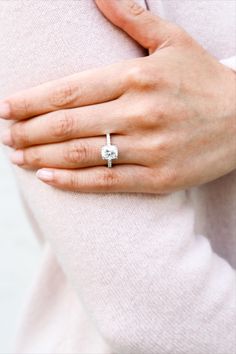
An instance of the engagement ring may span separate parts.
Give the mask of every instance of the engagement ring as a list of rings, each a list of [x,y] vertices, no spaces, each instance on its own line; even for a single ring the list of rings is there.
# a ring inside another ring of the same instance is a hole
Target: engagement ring
[[[118,149],[116,145],[113,145],[111,144],[111,140],[110,133],[108,133],[106,134],[107,144],[103,146],[102,145],[101,153],[102,159],[107,160],[108,166],[108,168],[111,168],[112,166],[112,160],[117,159],[118,159]]]

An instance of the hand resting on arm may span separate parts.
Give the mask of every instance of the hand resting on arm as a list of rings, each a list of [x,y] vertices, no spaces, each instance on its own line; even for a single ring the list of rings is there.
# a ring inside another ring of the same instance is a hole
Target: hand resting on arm
[[[126,61],[103,68],[83,72],[25,90],[5,99],[5,113],[3,117],[17,121],[5,135],[2,141],[16,149],[12,156],[12,162],[24,168],[39,169],[37,176],[47,183],[59,188],[85,192],[119,192],[166,193],[209,182],[234,170],[236,166],[236,109],[235,105],[236,85],[236,74],[221,64],[205,50],[181,28],[158,17],[143,9],[131,1],[112,2],[96,1],[100,8],[111,21],[125,31],[145,48],[149,50],[150,56]],[[119,147],[119,156],[112,169],[107,169],[100,153],[101,146],[105,144],[105,135],[109,131],[112,135],[112,143]]]
[[[121,63],[101,69],[84,72],[19,93],[5,99],[11,111],[5,112],[5,118],[17,120],[4,138],[19,152],[12,159],[24,168],[46,168],[53,172],[53,180],[47,182],[56,187],[73,190],[93,192],[134,191],[153,193],[163,193],[209,181],[235,169],[234,153],[234,109],[233,105],[235,74],[220,64],[182,30],[137,7],[130,1],[97,1],[100,8],[114,23],[122,28],[150,51],[150,56]],[[96,208],[92,209],[94,225],[89,212],[94,202],[92,194],[80,201],[80,197],[59,207],[69,207],[72,214],[79,204],[84,211],[83,218],[77,217],[76,228],[62,234],[59,239],[54,226],[48,229],[43,225],[46,234],[56,243],[55,251],[68,279],[73,279],[73,285],[78,291],[101,333],[115,352],[129,354],[190,354],[232,354],[235,347],[235,273],[231,266],[213,252],[206,238],[196,234],[194,229],[195,219],[194,210],[186,192],[182,191],[163,196],[149,195],[141,199],[139,194],[116,196],[112,194],[96,196]],[[120,157],[113,169],[107,169],[100,157],[100,148],[105,142],[104,135],[109,127],[114,142],[120,148]],[[73,216],[61,213],[61,225],[73,224]],[[100,230],[95,229],[100,222]]]

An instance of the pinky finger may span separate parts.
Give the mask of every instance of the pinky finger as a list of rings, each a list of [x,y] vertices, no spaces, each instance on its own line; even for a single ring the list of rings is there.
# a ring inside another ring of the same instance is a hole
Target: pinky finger
[[[36,176],[42,181],[48,184],[64,190],[72,191],[100,193],[115,192],[122,192],[153,193],[150,181],[150,169],[144,166],[132,165],[115,165],[114,167],[108,168],[104,166],[100,167],[94,167],[75,170],[51,169],[41,169],[37,171]]]

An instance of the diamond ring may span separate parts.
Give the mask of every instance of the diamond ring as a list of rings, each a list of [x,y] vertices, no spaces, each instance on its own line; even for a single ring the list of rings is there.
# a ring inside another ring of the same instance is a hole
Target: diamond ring
[[[102,145],[101,152],[102,159],[107,160],[108,166],[108,168],[111,168],[112,166],[112,160],[117,159],[118,159],[118,149],[116,145],[112,145],[111,142],[110,132],[106,134],[107,144],[103,146]]]

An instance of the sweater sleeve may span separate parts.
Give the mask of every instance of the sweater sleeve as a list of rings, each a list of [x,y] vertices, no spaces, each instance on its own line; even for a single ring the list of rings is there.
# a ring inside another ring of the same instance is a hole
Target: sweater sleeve
[[[65,269],[78,291],[101,333],[115,353],[124,354],[232,354],[236,353],[236,273],[229,263],[214,253],[208,240],[204,235],[195,233],[196,216],[193,205],[187,191],[183,191],[164,196],[118,195],[98,196],[96,208],[93,207],[93,224],[89,209],[84,212],[80,227],[80,246],[74,239],[72,252],[73,256],[64,256],[67,247],[65,242],[61,259],[66,260]],[[220,62],[232,69],[236,69],[236,57],[232,57]],[[81,236],[84,241],[81,246]],[[95,227],[100,224],[99,230]],[[80,275],[75,274],[79,271]]]
[[[231,56],[233,57],[226,58],[222,60],[220,60],[221,63],[235,71],[236,71],[236,56]]]
[[[189,192],[182,191],[163,196],[136,194],[94,194],[72,193],[58,190],[37,181],[33,172],[15,168],[18,182],[42,234],[50,243],[69,283],[76,291],[78,297],[104,339],[109,343],[112,354],[235,354],[235,270],[213,251],[207,237],[196,231],[197,218]],[[95,3],[87,1],[69,2],[70,9],[63,10],[67,0],[52,5],[50,1],[42,2],[35,8],[33,4],[23,5],[8,1],[7,7],[13,4],[13,11],[2,6],[1,27],[3,44],[1,48],[6,48],[1,74],[1,82],[8,87],[18,87],[23,80],[24,85],[34,80],[58,75],[58,71],[65,74],[71,65],[74,71],[78,67],[96,65],[98,56],[102,62],[110,61],[143,55],[123,36],[117,37],[111,26],[99,21],[92,7]],[[69,332],[68,337],[76,335],[69,324],[71,317],[81,316],[74,309],[67,312],[67,306],[64,310],[69,318],[58,334],[56,330],[57,322],[64,321],[52,305],[57,304],[57,295],[48,287],[43,296],[53,313],[48,341],[63,342],[64,332]],[[228,209],[227,198],[236,196],[236,182],[232,193],[222,190],[221,209],[235,214],[235,208]],[[44,325],[40,316],[34,316],[40,344],[45,340],[43,331]],[[61,282],[52,268],[45,283]],[[20,61],[16,60],[22,45],[21,38],[24,42],[23,48],[31,48],[24,52]],[[16,38],[16,48],[9,44],[9,38]],[[222,239],[222,235],[214,229],[217,238]],[[44,18],[44,24],[37,22],[37,18]],[[86,335],[88,328],[78,329]],[[227,242],[227,235],[223,235],[223,242]],[[76,56],[72,51],[79,46]],[[62,283],[58,292],[65,290]],[[208,225],[214,225],[213,216]],[[35,313],[39,306],[35,301]],[[10,27],[7,31],[3,31],[4,27]],[[41,28],[46,34],[41,36]],[[56,352],[49,349],[47,353]],[[36,23],[32,28],[31,21]]]
[[[215,253],[206,237],[195,233],[195,213],[190,197],[186,191],[181,191],[166,196],[143,195],[114,195],[86,196],[82,201],[83,211],[77,223],[77,230],[66,231],[66,236],[55,237],[55,249],[66,274],[73,284],[100,332],[115,353],[123,354],[214,354],[235,354],[236,309],[235,304],[235,272],[229,264]],[[70,221],[68,217],[59,221],[68,225]]]
[[[74,287],[99,331],[115,354],[236,354],[236,276],[235,271],[228,262],[214,252],[207,237],[195,232],[196,216],[192,202],[187,191],[181,191],[172,194],[161,196],[132,194],[122,195],[81,195],[69,204],[70,215],[60,212],[60,225],[65,225],[64,232],[53,229],[46,230],[66,275]],[[57,219],[58,205],[52,218]],[[67,209],[66,204],[60,207]],[[231,64],[231,60],[223,64]],[[76,218],[76,228],[73,226]],[[216,239],[222,236],[216,234]],[[78,215],[76,210],[81,210]]]
[[[56,237],[53,242],[59,261],[101,334],[116,354],[236,354],[236,273],[227,261],[217,255],[212,248],[206,236],[195,232],[196,217],[191,198],[186,190],[163,196],[141,195],[113,195],[81,196],[74,205],[70,204],[71,214],[61,218],[60,223],[66,225],[72,225],[77,217],[76,229],[65,229],[60,238]],[[235,57],[220,62],[234,69]],[[75,209],[83,211],[79,216],[72,213]],[[52,230],[51,235],[58,233]]]

